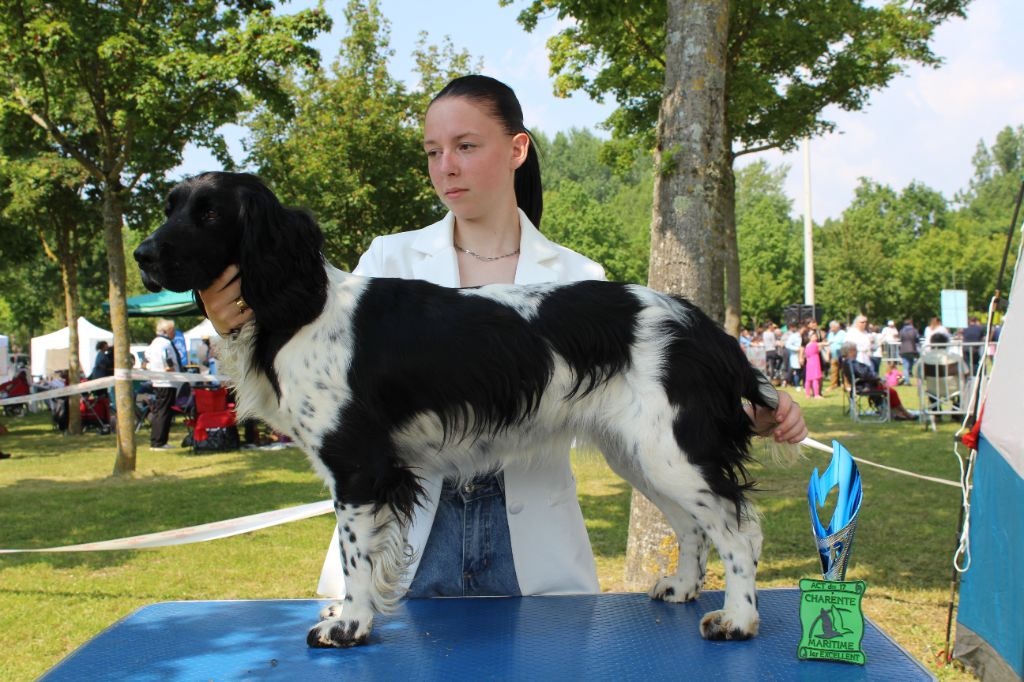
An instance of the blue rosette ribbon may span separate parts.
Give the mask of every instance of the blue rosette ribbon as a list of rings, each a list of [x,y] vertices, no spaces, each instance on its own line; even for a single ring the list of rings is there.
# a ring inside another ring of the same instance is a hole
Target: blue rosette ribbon
[[[808,488],[808,497],[812,529],[816,541],[824,579],[834,581],[844,581],[857,523],[857,516],[862,502],[862,486],[859,471],[850,453],[837,441],[833,441],[832,461],[824,473],[820,477],[817,467],[812,472]],[[825,504],[828,494],[835,488],[839,489],[834,511],[829,525],[824,527],[817,513]]]

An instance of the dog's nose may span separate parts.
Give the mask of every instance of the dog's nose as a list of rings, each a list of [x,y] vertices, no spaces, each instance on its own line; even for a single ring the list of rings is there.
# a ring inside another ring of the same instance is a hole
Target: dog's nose
[[[137,247],[133,253],[135,260],[141,268],[145,268],[156,263],[158,259],[158,250],[156,244],[151,238],[147,238]]]

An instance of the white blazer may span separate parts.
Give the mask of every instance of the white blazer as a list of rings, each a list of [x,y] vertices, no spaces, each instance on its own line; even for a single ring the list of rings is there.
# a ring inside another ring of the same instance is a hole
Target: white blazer
[[[570,467],[569,441],[550,443],[550,450],[560,452],[561,456],[534,458],[529,465],[515,461],[504,468],[507,517],[517,577],[522,595],[599,593],[595,563],[576,494],[576,482]],[[454,215],[449,212],[441,221],[419,230],[376,237],[354,271],[355,275],[421,279],[452,288],[460,285],[457,257],[453,244]],[[605,279],[603,267],[585,257],[546,239],[520,210],[521,242],[515,280],[517,284]],[[414,577],[436,513],[443,480],[439,475],[422,480],[427,497],[415,510],[407,538],[415,557],[406,576],[406,588]],[[336,526],[324,563],[317,592],[325,596],[343,599],[345,588]]]

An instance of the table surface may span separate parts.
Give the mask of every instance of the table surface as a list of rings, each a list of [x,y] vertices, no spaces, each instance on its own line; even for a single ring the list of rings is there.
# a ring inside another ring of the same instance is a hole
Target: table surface
[[[800,634],[798,589],[768,589],[759,591],[760,636],[745,642],[708,642],[699,637],[698,626],[703,612],[722,607],[722,592],[704,592],[695,603],[675,604],[653,601],[643,594],[408,600],[389,616],[379,616],[367,645],[349,649],[308,649],[305,637],[324,601],[315,600],[202,601],[160,603],[141,608],[87,642],[40,679],[49,681],[288,680],[533,680],[665,680],[717,678],[721,680],[933,680],[931,673],[868,620],[862,646],[867,658],[866,666],[796,659]]]

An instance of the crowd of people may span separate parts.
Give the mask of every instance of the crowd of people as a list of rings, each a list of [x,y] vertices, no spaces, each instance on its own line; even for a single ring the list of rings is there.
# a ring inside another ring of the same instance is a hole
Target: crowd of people
[[[978,317],[970,316],[966,327],[950,332],[936,316],[919,331],[910,317],[900,325],[890,318],[885,325],[871,324],[866,316],[859,315],[848,325],[833,319],[824,330],[813,318],[796,325],[781,326],[769,320],[754,329],[742,329],[740,343],[752,358],[763,354],[765,371],[775,384],[804,390],[808,398],[821,398],[824,391],[839,389],[843,386],[843,366],[851,367],[857,374],[858,381],[873,382],[890,389],[902,384],[911,386],[915,367],[924,354],[931,352],[950,353],[951,345],[959,346],[965,373],[971,373],[991,349],[986,343],[986,332]],[[1000,329],[996,326],[988,342],[997,342]],[[893,415],[905,415],[901,406],[893,409]],[[892,404],[899,406],[897,395]]]

